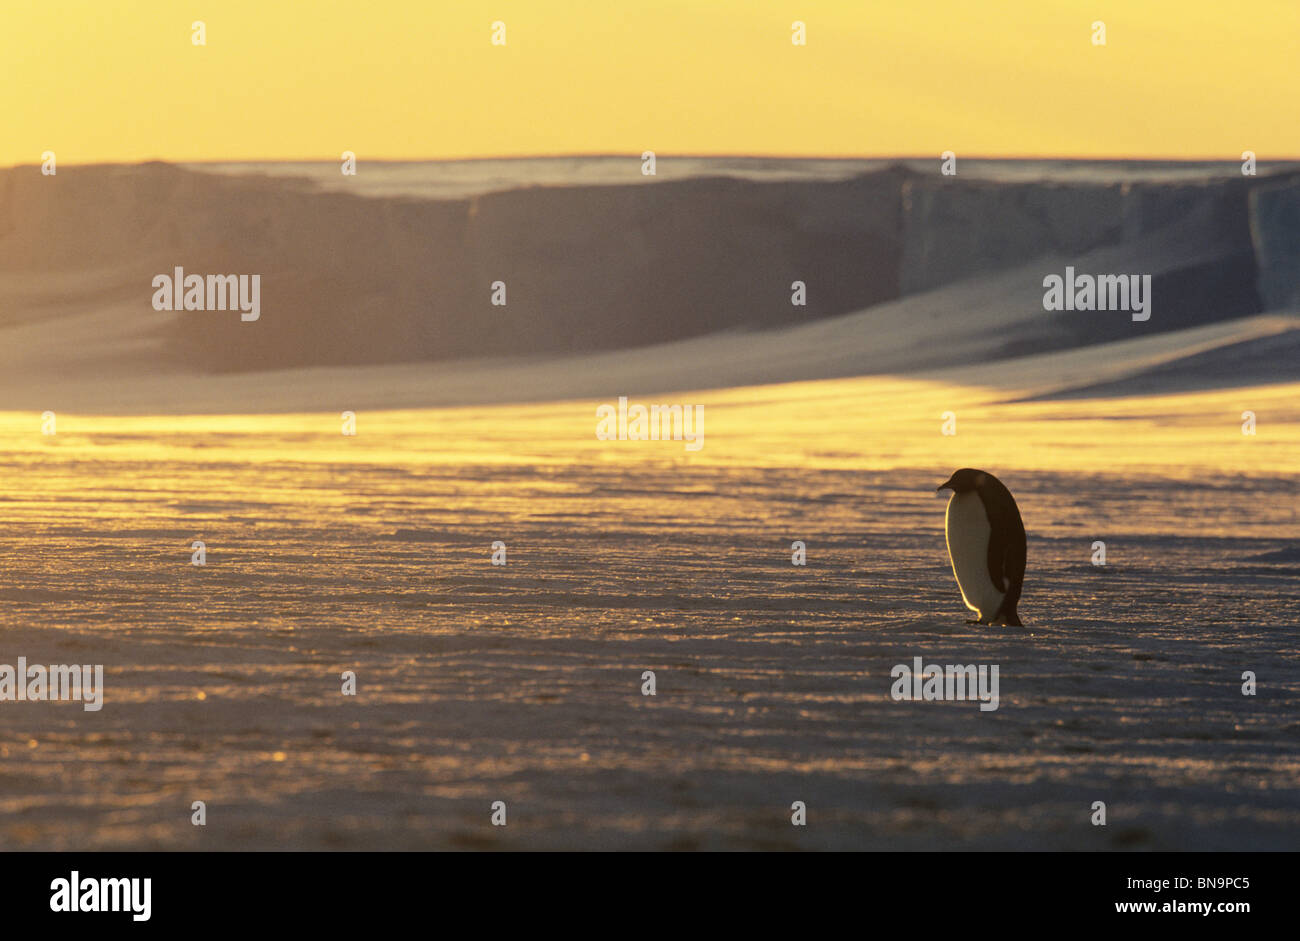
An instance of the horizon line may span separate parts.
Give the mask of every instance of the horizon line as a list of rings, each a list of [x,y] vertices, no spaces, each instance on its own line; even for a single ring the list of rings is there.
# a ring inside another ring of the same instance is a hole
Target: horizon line
[[[1019,162],[1134,163],[1170,164],[1241,163],[1241,156],[1208,155],[1148,155],[1138,156],[1050,154],[954,154],[958,160]],[[358,163],[408,164],[425,163],[463,163],[520,160],[617,159],[641,159],[641,153],[635,152],[578,152],[460,156],[407,157],[355,157]],[[655,159],[698,159],[840,161],[904,161],[943,160],[942,154],[835,154],[820,155],[779,153],[663,153],[655,151]],[[82,162],[59,162],[65,167],[134,166],[157,163],[172,165],[335,163],[342,158],[333,157],[211,158],[192,159],[157,157],[93,160]],[[1256,165],[1300,163],[1300,154],[1262,158],[1256,153]],[[41,166],[42,160],[9,164],[4,169]]]

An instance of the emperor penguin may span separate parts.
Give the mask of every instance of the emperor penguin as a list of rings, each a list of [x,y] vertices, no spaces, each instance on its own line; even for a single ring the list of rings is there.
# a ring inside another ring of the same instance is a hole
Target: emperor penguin
[[[952,490],[946,513],[946,540],[952,566],[964,602],[978,617],[966,623],[1022,625],[1017,612],[1026,566],[1026,534],[1016,502],[1005,485],[993,475],[977,469],[963,468],[955,472],[935,491]]]

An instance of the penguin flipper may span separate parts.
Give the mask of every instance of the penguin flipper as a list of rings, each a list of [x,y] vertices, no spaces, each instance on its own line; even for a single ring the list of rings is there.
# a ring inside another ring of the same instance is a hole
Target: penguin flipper
[[[996,520],[991,527],[987,551],[987,566],[989,575],[995,588],[999,591],[1005,593],[1009,587],[1007,583],[1008,579],[1004,577],[1008,552],[1011,548],[1011,542],[1006,528],[998,525]]]

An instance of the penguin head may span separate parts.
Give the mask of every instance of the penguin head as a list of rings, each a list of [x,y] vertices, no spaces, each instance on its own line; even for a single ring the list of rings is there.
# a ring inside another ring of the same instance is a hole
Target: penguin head
[[[946,489],[950,489],[957,493],[963,493],[977,490],[984,485],[988,479],[989,475],[982,471],[970,468],[963,468],[954,472],[946,482],[936,488],[936,492]]]

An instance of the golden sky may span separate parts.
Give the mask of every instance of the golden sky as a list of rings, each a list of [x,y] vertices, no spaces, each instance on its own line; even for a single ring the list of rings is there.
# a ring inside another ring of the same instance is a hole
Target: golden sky
[[[849,155],[1128,156],[1237,160],[1248,149],[1261,159],[1300,158],[1300,0],[1257,0],[1242,6],[1211,0],[556,0],[314,0],[310,3],[281,0],[51,0],[4,4],[0,26],[0,165],[38,162],[46,149],[68,164],[149,159],[184,160],[335,159],[347,149],[363,160],[585,153]],[[807,23],[807,46],[791,44],[791,22]],[[191,44],[191,23],[205,22],[207,46]],[[506,23],[506,46],[491,45],[492,23]],[[1094,46],[1092,22],[1106,25],[1106,46]]]

